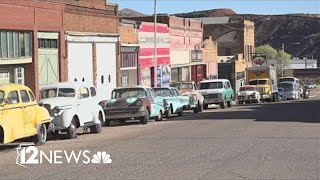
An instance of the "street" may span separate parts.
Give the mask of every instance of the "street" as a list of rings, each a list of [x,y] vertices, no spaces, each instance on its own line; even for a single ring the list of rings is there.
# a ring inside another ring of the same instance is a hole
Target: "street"
[[[210,109],[198,114],[187,112],[181,117],[177,117],[159,122],[151,121],[146,125],[141,125],[136,122],[128,122],[124,125],[115,125],[111,127],[104,127],[101,134],[80,134],[76,140],[50,140],[44,145],[36,147],[49,155],[49,150],[78,151],[89,150],[90,152],[105,151],[111,155],[112,164],[97,164],[67,163],[64,159],[62,164],[50,164],[46,162],[42,164],[30,165],[26,168],[15,164],[17,156],[15,147],[4,148],[0,152],[0,169],[1,179],[170,179],[174,180],[179,179],[319,179],[320,175],[320,136],[319,132],[320,126],[320,98],[314,97],[307,100],[291,101],[276,103],[240,105],[225,109]]]

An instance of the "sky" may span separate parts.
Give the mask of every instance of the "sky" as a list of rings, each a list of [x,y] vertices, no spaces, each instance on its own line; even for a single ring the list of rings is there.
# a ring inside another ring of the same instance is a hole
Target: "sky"
[[[213,9],[226,8],[234,10],[237,14],[256,14],[271,15],[280,14],[301,13],[320,14],[320,0],[157,0],[157,13],[165,13],[172,14],[176,13],[197,11],[204,10]],[[135,10],[142,13],[151,15],[154,11],[154,0],[107,0],[108,2],[115,3],[119,5],[119,9],[128,8]]]

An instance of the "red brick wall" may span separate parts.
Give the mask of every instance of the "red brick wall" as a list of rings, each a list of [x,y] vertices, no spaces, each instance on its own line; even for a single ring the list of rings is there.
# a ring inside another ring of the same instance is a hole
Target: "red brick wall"
[[[33,31],[33,63],[25,65],[25,84],[31,88],[34,92],[37,98],[39,93],[38,63],[38,40],[37,33],[42,31],[59,32],[61,36],[60,37],[60,69],[61,75],[60,79],[64,81],[66,72],[65,59],[64,41],[63,20],[63,13],[64,7],[62,4],[50,3],[46,3],[38,1],[12,0],[1,0],[0,5],[0,19],[2,20],[0,24],[0,30],[18,30]]]

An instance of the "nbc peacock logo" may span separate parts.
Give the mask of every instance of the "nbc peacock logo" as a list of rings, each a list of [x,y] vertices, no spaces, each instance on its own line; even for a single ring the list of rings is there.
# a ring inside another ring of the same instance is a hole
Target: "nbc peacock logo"
[[[93,155],[93,157],[91,161],[93,164],[97,164],[101,163],[108,164],[112,163],[112,161],[111,156],[104,151],[102,152],[98,151],[100,152],[97,152],[97,153]]]

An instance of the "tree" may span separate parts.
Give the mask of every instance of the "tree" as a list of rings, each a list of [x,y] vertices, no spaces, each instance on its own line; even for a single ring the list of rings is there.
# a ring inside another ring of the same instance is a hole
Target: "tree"
[[[265,54],[267,59],[268,64],[272,64],[273,65],[277,68],[277,72],[278,76],[281,76],[282,74],[282,65],[284,70],[287,66],[288,67],[291,56],[290,54],[282,51],[283,50],[278,50],[278,51],[271,46],[269,45],[263,45],[256,48],[255,49],[255,53],[258,54]]]

